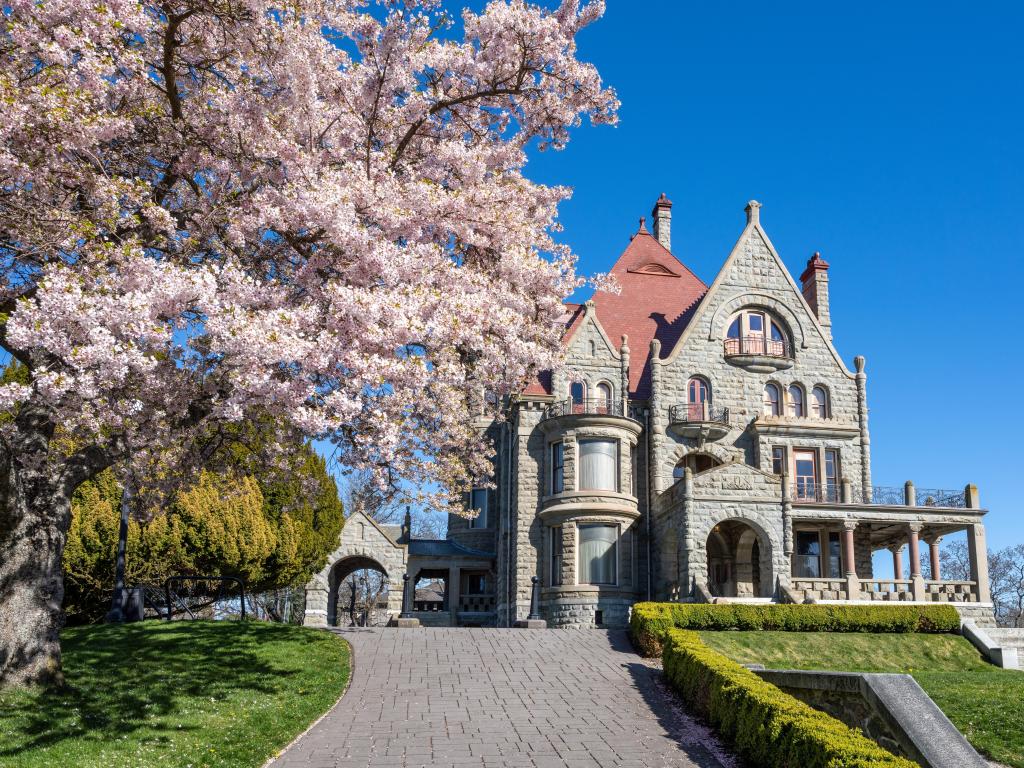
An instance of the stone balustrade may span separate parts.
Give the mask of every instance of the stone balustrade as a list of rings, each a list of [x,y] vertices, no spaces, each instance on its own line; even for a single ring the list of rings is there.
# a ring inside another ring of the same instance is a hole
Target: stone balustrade
[[[789,591],[797,598],[806,601],[856,600],[869,602],[886,601],[898,602],[914,600],[912,579],[859,579],[859,593],[851,598],[847,578],[792,578]],[[971,603],[979,601],[976,581],[929,580],[925,582],[924,601],[933,602]]]

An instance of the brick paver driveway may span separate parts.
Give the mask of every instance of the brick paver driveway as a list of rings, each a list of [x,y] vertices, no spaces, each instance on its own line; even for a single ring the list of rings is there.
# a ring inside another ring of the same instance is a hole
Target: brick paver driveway
[[[537,768],[695,766],[702,768],[727,768],[734,764],[709,732],[686,714],[662,682],[657,664],[636,656],[625,633],[594,630],[420,629],[339,630],[354,648],[354,672],[349,690],[327,715],[272,763],[273,768],[462,767],[500,768],[526,766]]]

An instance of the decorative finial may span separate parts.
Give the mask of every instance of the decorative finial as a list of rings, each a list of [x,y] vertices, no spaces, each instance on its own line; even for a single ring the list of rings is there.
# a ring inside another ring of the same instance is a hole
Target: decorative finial
[[[647,217],[641,216],[639,220],[639,228],[638,233],[647,233],[645,224],[646,218]]]

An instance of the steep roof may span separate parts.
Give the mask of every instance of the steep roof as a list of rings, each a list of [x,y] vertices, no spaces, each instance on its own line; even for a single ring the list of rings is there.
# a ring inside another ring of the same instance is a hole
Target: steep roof
[[[630,396],[645,399],[650,393],[650,343],[654,338],[660,341],[663,356],[672,350],[692,316],[697,305],[707,291],[707,286],[683,264],[650,233],[641,218],[639,229],[610,271],[622,290],[618,294],[599,292],[592,297],[598,319],[612,341],[618,345],[623,334],[627,335],[630,352]]]

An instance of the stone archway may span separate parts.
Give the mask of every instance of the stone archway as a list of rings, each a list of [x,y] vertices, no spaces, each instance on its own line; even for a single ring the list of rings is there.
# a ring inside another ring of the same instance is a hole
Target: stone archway
[[[383,607],[386,614],[390,603],[390,584],[392,580],[384,566],[374,559],[359,555],[341,558],[331,567],[328,579],[327,624],[331,626],[342,626],[347,624],[343,620],[358,605],[359,613]],[[378,574],[375,578],[371,576],[373,584],[358,583],[367,578],[366,574],[361,572],[369,572]],[[357,616],[355,620],[373,623],[373,616]],[[350,607],[347,612],[342,605],[349,596],[347,592],[351,589]],[[383,606],[377,605],[381,599],[385,602]],[[358,581],[355,574],[359,574]]]
[[[346,521],[339,537],[338,547],[329,556],[323,569],[310,580],[306,587],[306,602],[304,625],[321,626],[333,624],[338,620],[337,605],[339,585],[354,571],[367,568],[384,573],[387,579],[387,615],[393,618],[401,611],[403,579],[408,559],[407,546],[392,536],[387,527],[382,527],[361,513],[353,513]]]
[[[706,545],[708,589],[714,597],[763,597],[773,584],[770,557],[762,556],[761,532],[745,520],[730,519],[717,524],[709,534]]]

